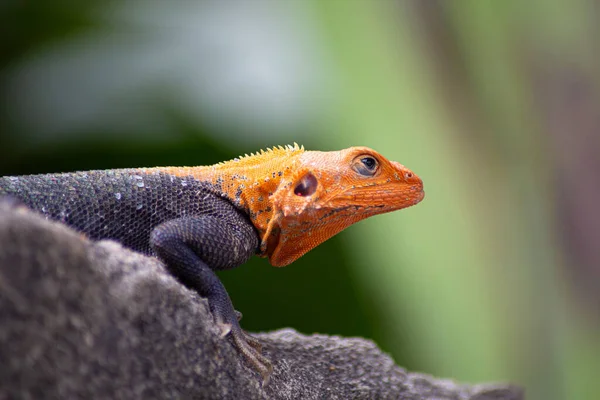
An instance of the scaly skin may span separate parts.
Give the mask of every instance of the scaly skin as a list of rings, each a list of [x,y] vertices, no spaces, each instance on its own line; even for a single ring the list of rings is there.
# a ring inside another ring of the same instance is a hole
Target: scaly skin
[[[420,202],[424,195],[422,181],[412,171],[366,147],[356,147],[330,152],[307,151],[295,145],[272,149],[211,166],[140,168],[11,177],[0,177],[0,194],[15,198],[49,218],[62,222],[94,239],[114,239],[137,251],[158,256],[170,271],[185,285],[206,297],[221,335],[231,337],[236,347],[262,375],[265,383],[272,370],[271,362],[261,354],[259,342],[241,330],[238,320],[241,315],[234,310],[229,296],[214,271],[236,267],[244,263],[254,254],[268,258],[272,266],[285,266],[350,225],[367,217],[408,207]]]

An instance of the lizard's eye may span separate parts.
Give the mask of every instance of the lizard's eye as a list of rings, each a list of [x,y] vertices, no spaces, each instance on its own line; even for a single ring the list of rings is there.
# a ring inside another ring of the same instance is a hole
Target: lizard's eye
[[[369,177],[374,176],[378,169],[378,161],[374,157],[370,156],[362,156],[357,158],[353,164],[353,169],[361,175]]]
[[[299,183],[298,183],[294,189],[294,194],[299,196],[306,197],[314,194],[318,186],[318,182],[315,176],[311,173],[307,173],[307,174],[303,176]]]

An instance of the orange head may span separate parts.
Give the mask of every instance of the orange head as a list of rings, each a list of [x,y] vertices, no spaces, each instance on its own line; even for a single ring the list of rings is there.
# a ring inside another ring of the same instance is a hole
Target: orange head
[[[353,147],[341,151],[327,152],[308,151],[299,153],[289,174],[283,176],[276,189],[269,198],[273,211],[265,230],[260,229],[262,236],[261,252],[268,257],[273,266],[284,266],[292,262],[310,250],[354,223],[371,216],[408,207],[418,203],[424,198],[423,183],[417,175],[399,163],[388,160],[377,152],[367,147]]]
[[[282,147],[277,147],[211,166],[158,168],[157,170],[178,176],[191,176],[196,179],[210,182],[236,205],[247,212],[261,239],[259,255],[268,257],[273,266],[285,266],[352,224],[368,217],[408,207],[420,202],[424,198],[423,183],[419,177],[401,164],[387,159],[372,149],[365,147],[354,147],[339,151],[324,152],[306,151],[297,145]]]

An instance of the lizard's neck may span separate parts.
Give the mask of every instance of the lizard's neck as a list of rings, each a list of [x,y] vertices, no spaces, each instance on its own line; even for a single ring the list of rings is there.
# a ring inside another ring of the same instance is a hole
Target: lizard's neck
[[[269,224],[274,218],[275,209],[272,197],[282,182],[288,182],[295,172],[295,165],[300,154],[304,153],[304,149],[295,145],[270,149],[210,166],[188,167],[176,167],[158,168],[159,171],[181,177],[189,176],[199,181],[210,183],[218,193],[226,197],[235,205],[246,213],[258,232],[262,242],[265,237]],[[266,252],[266,244],[262,244],[260,252]]]

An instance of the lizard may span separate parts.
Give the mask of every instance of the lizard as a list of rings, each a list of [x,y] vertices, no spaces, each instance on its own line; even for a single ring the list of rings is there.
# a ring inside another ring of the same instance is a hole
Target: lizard
[[[230,336],[236,348],[262,376],[265,383],[273,369],[270,359],[263,355],[260,342],[240,328],[241,314],[234,309],[228,293],[214,271],[234,268],[244,263],[254,254],[267,258],[272,266],[279,267],[288,265],[316,246],[353,224],[368,217],[408,207],[419,203],[424,197],[422,180],[411,170],[367,147],[353,147],[338,151],[308,151],[294,143],[294,145],[278,146],[209,166],[113,169],[66,173],[0,177],[0,197],[8,197],[42,214],[48,219],[60,221],[93,240],[112,239],[133,250],[158,257],[181,283],[206,298],[221,337]]]

